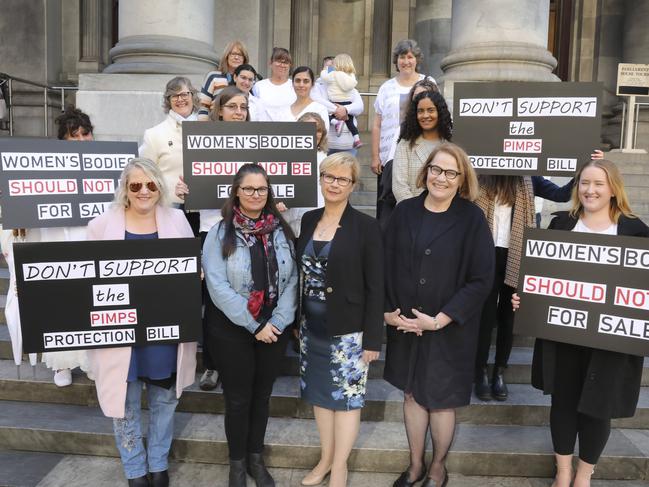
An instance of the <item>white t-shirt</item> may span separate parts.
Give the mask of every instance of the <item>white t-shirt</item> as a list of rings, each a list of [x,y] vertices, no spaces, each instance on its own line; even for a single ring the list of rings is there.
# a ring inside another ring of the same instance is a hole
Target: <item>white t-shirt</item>
[[[264,103],[257,97],[252,94],[249,94],[248,99],[248,109],[250,121],[268,121],[268,117]]]
[[[266,108],[270,110],[276,107],[289,106],[295,102],[297,98],[293,88],[292,81],[289,79],[281,85],[276,85],[271,82],[270,79],[264,79],[254,84],[252,91],[253,95],[259,98]]]
[[[295,122],[304,114],[310,112],[315,112],[322,118],[328,132],[329,128],[329,115],[325,106],[318,102],[313,101],[308,105],[296,116],[293,115],[290,105],[268,109],[266,110],[267,116],[267,120],[278,122]]]
[[[508,248],[509,244],[511,230],[512,206],[501,204],[497,200],[494,207],[493,220],[493,226],[492,233],[495,247]]]
[[[381,116],[380,142],[379,145],[379,156],[382,166],[388,161],[393,160],[400,128],[402,108],[406,106],[407,100],[407,96],[412,87],[410,86],[403,86],[398,83],[397,78],[392,78],[381,85],[378,92],[374,105],[375,112]],[[423,79],[425,75],[419,74],[419,80]],[[431,81],[435,82],[434,78],[430,77]]]
[[[617,224],[613,224],[606,229],[599,231],[594,231],[589,228],[583,223],[580,218],[572,231],[579,232],[598,234],[609,235],[617,235]]]

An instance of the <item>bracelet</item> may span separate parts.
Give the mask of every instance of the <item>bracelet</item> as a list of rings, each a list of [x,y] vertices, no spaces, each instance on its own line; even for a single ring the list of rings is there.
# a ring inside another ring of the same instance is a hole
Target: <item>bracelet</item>
[[[438,321],[436,317],[437,316],[433,316],[432,318],[434,323],[433,328],[435,330],[437,330],[441,328],[441,326]]]

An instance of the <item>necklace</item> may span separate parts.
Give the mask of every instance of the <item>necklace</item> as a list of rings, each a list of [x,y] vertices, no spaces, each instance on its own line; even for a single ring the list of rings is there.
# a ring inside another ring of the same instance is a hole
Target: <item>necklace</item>
[[[316,234],[318,238],[322,238],[325,235],[326,231],[334,225],[338,225],[339,221],[335,221],[323,227],[316,232]]]

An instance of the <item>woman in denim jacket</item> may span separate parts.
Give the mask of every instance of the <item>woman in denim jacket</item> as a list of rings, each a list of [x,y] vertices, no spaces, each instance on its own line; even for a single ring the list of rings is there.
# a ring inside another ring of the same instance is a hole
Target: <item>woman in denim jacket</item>
[[[244,164],[235,175],[229,197],[222,209],[223,220],[212,228],[206,238],[203,250],[203,266],[207,287],[212,300],[206,304],[207,337],[206,344],[216,361],[223,385],[225,400],[225,428],[229,449],[230,462],[229,487],[246,487],[246,471],[254,478],[257,486],[270,487],[276,484],[264,465],[262,453],[269,412],[269,400],[285,349],[288,336],[284,331],[294,320],[297,297],[297,273],[293,245],[293,233],[276,208],[267,174],[261,166],[254,164]]]

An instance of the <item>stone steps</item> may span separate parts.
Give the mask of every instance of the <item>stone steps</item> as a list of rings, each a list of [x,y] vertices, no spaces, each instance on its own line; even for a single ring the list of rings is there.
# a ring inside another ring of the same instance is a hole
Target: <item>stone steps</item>
[[[21,401],[94,407],[98,406],[94,385],[78,370],[74,372],[73,385],[59,389],[52,383],[52,372],[39,363],[35,369],[36,377],[32,376],[31,367],[24,363],[21,367],[21,378],[17,379],[15,366],[11,360],[1,360],[0,365],[0,400]],[[549,416],[550,398],[527,384],[509,384],[510,397],[506,402],[491,401],[485,402],[473,397],[470,405],[458,410],[457,421],[461,423],[480,425],[510,425],[543,426],[548,424]],[[365,407],[362,411],[362,421],[379,421],[402,422],[402,393],[382,379],[369,379]],[[312,407],[300,400],[299,377],[281,376],[275,383],[270,405],[271,417],[313,419]],[[195,384],[186,390],[181,397],[177,411],[205,414],[224,414],[224,401],[221,389],[207,392],[199,389],[197,375]],[[642,387],[636,415],[632,418],[614,420],[612,425],[623,428],[649,429],[649,387]]]
[[[0,401],[0,443],[7,449],[116,457],[111,419],[104,418],[99,409],[82,406],[45,404],[24,402]],[[519,476],[550,477],[554,471],[550,434],[546,426],[500,426],[460,424],[448,460],[448,468],[453,473],[472,476]],[[408,449],[402,422],[379,421],[361,423],[360,434],[349,461],[350,469],[355,471],[399,474],[408,463]],[[176,461],[223,464],[227,463],[227,448],[222,415],[177,412],[171,458]],[[317,462],[319,455],[318,434],[313,420],[292,418],[270,418],[266,436],[266,456],[268,466],[286,468],[309,468]],[[649,432],[629,429],[614,429],[596,471],[597,478],[612,479],[643,480],[649,478]]]
[[[89,485],[96,487],[126,487],[126,481],[122,480],[122,469],[119,461],[113,458],[47,453],[0,450],[0,471],[4,473],[0,483],[0,487],[85,487]],[[221,465],[172,462],[170,466],[171,485],[177,485],[173,479],[182,479],[184,485],[195,487],[222,487],[227,485],[228,466]],[[514,477],[474,477],[451,473],[449,477],[449,485],[456,487],[547,487],[551,484],[549,479]],[[392,485],[397,475],[390,473],[349,472],[349,485],[355,487],[387,487]],[[284,468],[270,468],[278,487],[301,487],[300,481],[309,470]],[[642,481],[594,480],[591,487],[647,487],[647,483]],[[254,487],[254,482],[249,477],[247,486]]]

